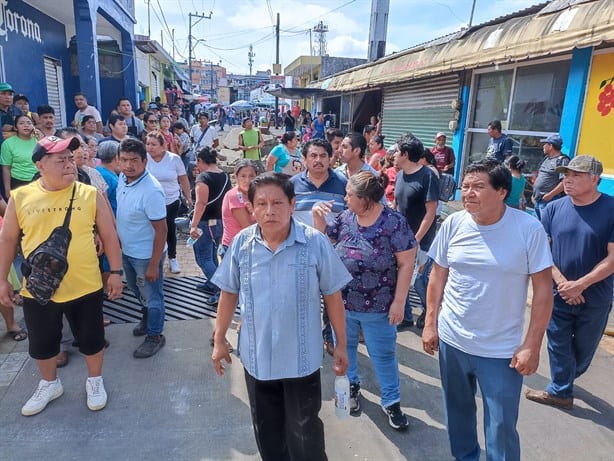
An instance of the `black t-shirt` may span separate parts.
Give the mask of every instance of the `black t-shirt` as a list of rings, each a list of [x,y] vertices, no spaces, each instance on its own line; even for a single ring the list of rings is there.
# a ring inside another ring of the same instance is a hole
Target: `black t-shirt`
[[[229,176],[224,172],[204,172],[199,174],[196,180],[196,183],[202,183],[207,185],[209,189],[208,200],[205,210],[201,218],[201,222],[210,219],[222,219],[222,204],[224,195],[230,190],[232,186]]]
[[[429,168],[424,166],[413,174],[407,174],[400,171],[396,178],[395,187],[395,199],[397,203],[397,210],[406,217],[412,231],[416,234],[426,213],[426,202],[431,201],[437,202],[439,197],[439,181],[435,173]],[[432,224],[429,229],[420,242],[420,248],[427,252],[436,234],[436,219],[434,219]]]

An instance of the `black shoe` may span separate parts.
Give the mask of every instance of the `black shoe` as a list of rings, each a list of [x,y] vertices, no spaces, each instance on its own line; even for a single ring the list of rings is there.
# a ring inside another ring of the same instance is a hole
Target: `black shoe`
[[[416,327],[419,329],[423,329],[425,325],[425,317],[426,313],[424,310],[417,319],[416,322]]]
[[[137,325],[133,330],[133,335],[139,337],[139,336],[143,336],[147,334],[147,321],[144,317]]]
[[[353,384],[350,384],[350,413],[354,414],[359,412],[361,408],[359,399],[360,395],[360,385],[357,383]]]
[[[396,430],[401,430],[405,429],[409,427],[409,423],[407,418],[405,414],[401,410],[400,405],[401,404],[397,402],[387,407],[381,409],[387,414],[390,426]]]
[[[402,322],[397,325],[397,331],[405,331],[414,326],[414,321],[412,320],[406,321],[408,320],[403,320]]]
[[[165,339],[164,335],[155,336],[151,336],[147,335],[143,343],[134,351],[133,356],[136,358],[147,358],[152,356],[156,354],[165,344]]]

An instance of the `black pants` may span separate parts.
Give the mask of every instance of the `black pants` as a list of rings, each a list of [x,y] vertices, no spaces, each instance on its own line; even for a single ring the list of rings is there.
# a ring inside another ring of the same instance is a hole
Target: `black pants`
[[[177,218],[180,204],[180,200],[179,199],[174,202],[166,206],[166,210],[167,214],[166,218],[167,224],[167,231],[168,259],[176,259],[176,250],[177,242],[176,231],[175,218]]]
[[[263,461],[326,461],[323,424],[318,415],[321,408],[321,392],[320,371],[318,370],[307,377],[266,381],[256,380],[245,370],[245,375],[256,442]]]

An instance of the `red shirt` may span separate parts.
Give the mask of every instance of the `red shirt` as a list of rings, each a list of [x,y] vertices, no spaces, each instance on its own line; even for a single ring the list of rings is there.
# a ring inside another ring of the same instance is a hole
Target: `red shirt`
[[[450,171],[443,169],[448,165],[455,161],[454,150],[447,146],[440,148],[436,146],[430,149],[434,156],[436,164],[436,167],[439,172],[450,173]]]

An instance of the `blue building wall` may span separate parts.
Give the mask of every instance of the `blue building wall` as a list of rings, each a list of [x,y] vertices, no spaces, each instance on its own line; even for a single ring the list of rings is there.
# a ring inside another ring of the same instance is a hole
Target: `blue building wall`
[[[44,56],[61,61],[64,85],[64,98],[67,121],[70,125],[76,109],[73,99],[74,92],[83,91],[88,95],[88,102],[99,109],[104,120],[115,106],[119,97],[126,96],[134,101],[138,101],[138,94],[133,37],[133,28],[134,24],[133,11],[129,11],[130,2],[118,2],[114,0],[58,0],[74,10],[75,26],[78,46],[77,55],[79,65],[77,75],[71,73],[70,50],[66,42],[66,30],[63,24],[20,0],[8,0],[5,10],[4,24],[0,24],[0,30],[6,33],[6,40],[0,40],[4,59],[5,79],[12,84],[16,92],[24,93],[29,97],[31,110],[48,101],[43,60]],[[100,78],[98,64],[98,55],[96,43],[96,27],[97,11],[114,25],[121,33],[122,61],[123,72],[116,78]],[[14,18],[26,18],[28,26],[25,34],[21,29],[22,20],[16,22],[18,30],[11,30]]]
[[[30,110],[35,110],[38,105],[46,104],[48,100],[45,78],[43,57],[46,56],[61,61],[63,71],[65,92],[71,95],[74,90],[70,85],[69,77],[70,69],[70,63],[66,39],[65,28],[63,24],[33,8],[20,0],[9,0],[5,10],[10,10],[13,19],[17,15],[27,18],[32,24],[28,29],[30,33],[23,34],[20,23],[18,31],[9,31],[9,17],[5,12],[5,21],[1,28],[6,29],[6,40],[0,41],[0,45],[3,49],[5,76],[6,80],[11,83],[16,92],[26,94],[30,101]],[[66,117],[70,118],[70,109]]]
[[[584,104],[584,99],[589,77],[593,47],[574,49],[572,53],[572,58],[566,90],[560,128],[559,132],[564,141],[563,152],[571,156],[575,156]]]

